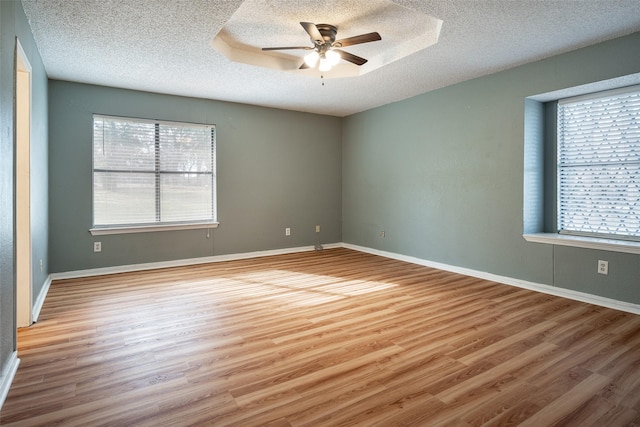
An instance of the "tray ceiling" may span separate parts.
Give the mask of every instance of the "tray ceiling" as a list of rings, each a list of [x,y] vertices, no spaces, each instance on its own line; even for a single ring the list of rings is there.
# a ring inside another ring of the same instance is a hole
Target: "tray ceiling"
[[[341,0],[324,0],[322,10],[318,9],[316,2],[285,2],[275,5],[259,0],[245,0],[212,41],[212,47],[233,61],[286,71],[311,77],[337,78],[358,76],[374,70],[422,50],[437,43],[442,23],[438,18],[398,5],[388,0],[349,1]],[[303,70],[298,69],[308,51],[303,50],[261,51],[261,47],[286,46],[314,46],[299,21],[312,22],[318,24],[330,24],[338,27],[337,40],[373,32],[384,34],[383,40],[344,48],[348,52],[365,58],[369,61],[361,67],[342,61],[329,72],[321,73],[316,67]],[[264,45],[256,46],[257,40]]]

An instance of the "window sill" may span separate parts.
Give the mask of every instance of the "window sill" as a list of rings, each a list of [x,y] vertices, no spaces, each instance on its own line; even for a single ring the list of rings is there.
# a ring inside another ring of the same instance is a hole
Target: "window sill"
[[[556,245],[567,246],[610,251],[636,254],[640,254],[640,242],[618,240],[577,236],[549,233],[535,233],[531,234],[523,234],[524,239],[529,242],[533,242]]]
[[[88,231],[94,236],[98,235],[123,234],[149,232],[170,231],[182,230],[199,229],[204,229],[217,228],[219,224],[217,221],[213,223],[202,223],[186,224],[164,225],[135,226],[109,227],[92,228]]]

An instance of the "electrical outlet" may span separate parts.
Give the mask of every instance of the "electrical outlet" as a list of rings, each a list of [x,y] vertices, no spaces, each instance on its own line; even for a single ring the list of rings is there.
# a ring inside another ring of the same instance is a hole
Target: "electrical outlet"
[[[101,242],[94,242],[93,245],[93,251],[96,252],[101,252]]]
[[[385,238],[386,237],[386,233],[383,229],[383,231],[380,231],[380,236],[381,238]]]
[[[285,236],[290,236],[291,234],[291,228],[287,227],[286,229],[285,227]]]
[[[608,275],[608,261],[600,260],[598,260],[598,272],[599,274]]]
[[[43,272],[43,261],[41,258],[39,261],[40,272]]]
[[[320,233],[320,225],[316,225],[315,230],[316,233]]]

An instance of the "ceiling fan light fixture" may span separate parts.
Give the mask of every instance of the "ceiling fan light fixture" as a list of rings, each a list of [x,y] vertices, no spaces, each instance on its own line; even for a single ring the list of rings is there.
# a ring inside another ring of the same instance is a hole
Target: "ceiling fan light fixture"
[[[333,50],[329,49],[325,54],[326,59],[329,63],[331,67],[336,66],[339,62],[341,58],[338,52],[337,52]]]
[[[320,58],[320,62],[319,67],[318,66],[319,71],[324,72],[331,70],[332,66],[331,61],[325,57],[324,58]]]
[[[306,65],[312,68],[315,67],[316,64],[320,58],[320,56],[318,52],[314,50],[303,58]]]

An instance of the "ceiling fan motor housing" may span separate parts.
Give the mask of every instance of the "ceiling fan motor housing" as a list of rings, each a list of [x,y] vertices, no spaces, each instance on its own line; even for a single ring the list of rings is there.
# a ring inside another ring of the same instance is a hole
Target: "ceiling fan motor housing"
[[[334,43],[336,38],[337,31],[337,27],[332,25],[326,24],[315,24],[318,30],[324,39],[324,43],[330,45]],[[314,42],[313,38],[311,42]]]

